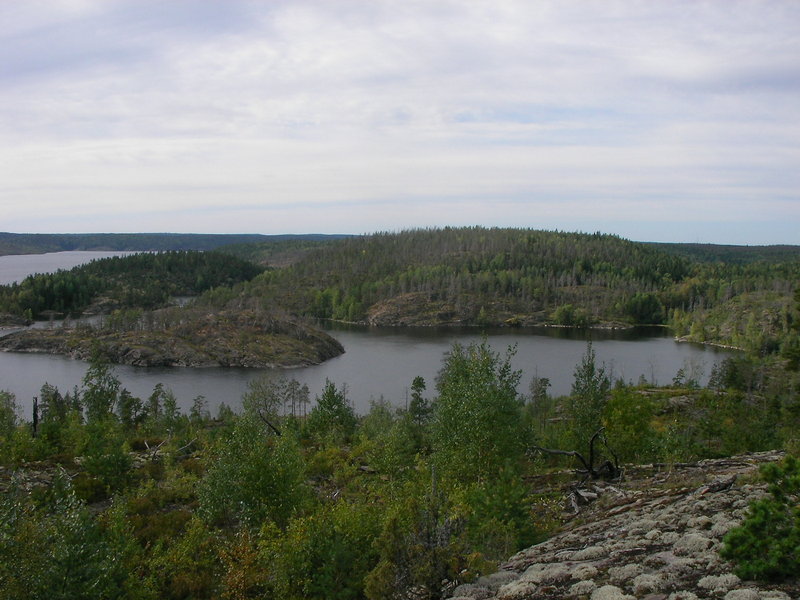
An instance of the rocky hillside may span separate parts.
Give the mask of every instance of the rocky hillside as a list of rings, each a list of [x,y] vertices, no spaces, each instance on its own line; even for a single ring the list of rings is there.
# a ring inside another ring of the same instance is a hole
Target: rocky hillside
[[[496,573],[454,589],[451,598],[461,600],[533,600],[556,599],[595,600],[686,600],[709,599],[732,600],[788,600],[800,598],[800,579],[775,585],[740,580],[733,572],[733,566],[719,557],[722,537],[743,519],[749,503],[765,494],[765,486],[755,477],[759,464],[782,458],[781,452],[764,453],[676,466],[671,472],[656,468],[637,468],[630,471],[620,484],[599,484],[571,492],[567,505],[571,511],[579,510],[559,534],[514,556]]]
[[[153,329],[134,329],[123,331],[112,331],[84,328],[28,329],[0,338],[0,351],[35,352],[67,355],[73,358],[88,360],[97,344],[112,363],[138,366],[241,367],[288,367],[317,364],[345,352],[340,343],[324,332],[312,327],[300,320],[288,317],[277,318],[259,312],[243,310],[235,312],[202,313],[195,311],[183,311],[178,313],[182,318]]]

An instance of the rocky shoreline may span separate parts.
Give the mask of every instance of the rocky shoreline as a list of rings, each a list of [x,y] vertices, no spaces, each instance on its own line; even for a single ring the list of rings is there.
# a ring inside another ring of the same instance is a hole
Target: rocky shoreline
[[[452,590],[451,600],[538,600],[553,599],[596,600],[790,600],[800,598],[800,579],[771,585],[761,582],[743,581],[733,573],[733,566],[718,555],[723,536],[743,519],[750,502],[765,495],[766,486],[755,478],[759,464],[780,460],[782,452],[767,452],[727,459],[703,461],[668,473],[656,472],[635,482],[616,485],[598,484],[591,492],[597,498],[557,535],[510,558],[496,573]]]
[[[81,360],[88,360],[98,348],[111,363],[135,366],[285,368],[318,364],[344,353],[342,345],[333,337],[299,320],[266,318],[262,315],[250,312],[232,313],[211,313],[158,330],[141,330],[116,332],[82,327],[73,328],[31,329],[15,332],[0,338],[0,351],[58,354]]]

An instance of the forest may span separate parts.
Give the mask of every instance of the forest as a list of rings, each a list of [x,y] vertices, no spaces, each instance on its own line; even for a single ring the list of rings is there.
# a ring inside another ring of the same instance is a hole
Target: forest
[[[492,325],[511,326],[548,325],[578,327],[627,327],[644,324],[665,325],[687,340],[736,347],[798,360],[800,349],[791,305],[800,275],[800,251],[795,247],[740,247],[635,243],[612,235],[472,227],[419,230],[346,238],[298,253],[295,262],[283,268],[268,270],[234,292],[237,298],[247,298],[311,317],[383,325]],[[208,294],[204,300],[210,306],[232,300],[224,295]]]
[[[347,382],[328,382],[317,398],[290,376],[279,380],[253,379],[238,411],[224,405],[212,416],[202,395],[193,399],[186,415],[172,392],[159,384],[146,399],[124,390],[105,354],[96,348],[82,383],[71,390],[60,390],[44,382],[31,415],[19,415],[12,393],[0,393],[0,598],[133,598],[436,599],[493,570],[516,551],[548,538],[565,523],[563,491],[587,457],[617,466],[679,463],[780,448],[795,456],[800,452],[797,348],[800,320],[797,259],[784,253],[726,262],[717,254],[678,253],[605,235],[470,228],[376,234],[287,249],[284,266],[207,288],[190,310],[263,310],[274,306],[299,316],[368,322],[389,305],[439,323],[521,325],[532,322],[574,327],[659,323],[700,341],[737,344],[742,350],[715,368],[705,388],[681,369],[667,386],[617,380],[596,359],[591,343],[574,369],[571,393],[552,397],[547,378],[512,369],[513,347],[498,352],[486,341],[450,347],[433,382],[409,372],[410,401],[403,409],[375,400],[367,414],[356,414],[348,400]],[[777,498],[732,533],[722,551],[735,560],[741,576],[780,582],[796,576],[800,563],[793,546],[781,546],[765,561],[764,539],[795,539],[800,531],[797,466],[790,459],[771,475]],[[18,302],[16,310],[34,309]]]
[[[171,296],[195,296],[206,290],[220,286],[227,286],[256,277],[263,269],[250,262],[217,252],[168,251],[141,253],[125,257],[114,257],[96,260],[69,270],[61,270],[55,273],[30,275],[21,282],[0,287],[0,313],[8,313],[34,319],[42,319],[55,313],[61,316],[78,316],[86,312],[109,312],[113,310],[130,308],[151,309],[169,305]]]

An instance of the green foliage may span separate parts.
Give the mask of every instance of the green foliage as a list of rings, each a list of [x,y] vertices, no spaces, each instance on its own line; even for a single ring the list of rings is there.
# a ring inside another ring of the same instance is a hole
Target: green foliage
[[[588,327],[591,323],[591,317],[584,308],[577,307],[569,303],[557,307],[552,313],[551,318],[555,324],[570,327],[578,327],[583,328]]]
[[[0,390],[0,464],[9,463],[12,457],[11,449],[12,439],[16,430],[18,421],[16,401],[15,395],[10,392]]]
[[[356,600],[363,597],[364,580],[378,558],[375,541],[380,531],[381,521],[381,507],[360,503],[340,502],[330,506],[321,506],[310,514],[293,520],[283,535],[273,531],[273,538],[268,540],[265,549],[269,568],[274,574],[273,592],[275,596],[289,600]]]
[[[117,405],[117,413],[122,424],[128,430],[133,429],[143,422],[146,417],[146,413],[143,402],[140,398],[133,396],[127,389],[122,389],[119,394]]]
[[[270,423],[275,429],[279,429],[285,416],[298,417],[305,416],[309,402],[309,390],[306,384],[300,384],[296,379],[276,378],[269,376],[261,376],[248,382],[247,391],[242,398],[243,409]]]
[[[665,316],[665,309],[660,299],[656,294],[650,293],[636,292],[625,304],[625,313],[637,324],[662,324]]]
[[[86,419],[88,423],[105,420],[110,417],[115,406],[120,388],[120,380],[114,375],[110,365],[105,357],[96,352],[93,356],[83,380],[82,398],[86,413]]]
[[[560,307],[572,306],[570,319],[562,309],[556,321],[571,325],[588,325],[593,318],[616,319],[624,317],[623,305],[632,290],[646,292],[665,289],[689,275],[691,262],[648,246],[601,234],[590,235],[516,229],[489,229],[478,227],[417,230],[347,238],[307,252],[289,267],[256,277],[243,294],[268,299],[294,310],[322,318],[365,320],[368,308],[414,296],[416,303],[405,309],[430,314],[429,319],[482,324],[528,321],[541,322]]]
[[[467,518],[465,534],[470,546],[481,553],[487,560],[498,561],[504,560],[519,550],[533,544],[541,534],[536,530],[528,496],[529,492],[517,468],[512,465],[506,465],[491,481],[473,485],[466,494],[466,499],[470,512]]]
[[[385,522],[375,545],[380,549],[379,560],[365,580],[365,596],[371,600],[400,600],[411,597],[431,599],[440,597],[443,582],[456,580],[467,565],[468,552],[462,535],[464,523],[447,497],[434,485],[424,493],[409,494],[404,502],[396,506]]]
[[[276,380],[265,375],[248,381],[247,390],[242,397],[242,406],[245,411],[269,420],[277,426],[280,412],[283,407],[286,384],[286,380]]]
[[[43,505],[35,505],[30,496],[16,486],[0,497],[0,599],[67,599],[126,598],[125,585],[128,574],[120,560],[114,545],[94,521],[88,509],[77,500],[66,475],[56,479]]]
[[[623,387],[613,389],[604,408],[603,421],[606,436],[622,462],[643,463],[658,460],[660,452],[659,438],[654,426],[657,408],[656,403],[647,395],[639,390]]]
[[[769,485],[769,496],[752,503],[742,524],[729,532],[725,537],[721,553],[723,557],[733,561],[737,564],[736,573],[746,579],[780,580],[795,577],[800,571],[800,461],[789,454],[780,465],[769,464],[762,467],[762,477]]]
[[[150,309],[167,305],[171,296],[196,295],[207,289],[249,280],[263,270],[252,263],[225,254],[214,252],[177,252],[146,253],[97,260],[70,270],[47,274],[31,275],[20,283],[0,287],[0,311],[21,315],[26,313],[36,318],[53,311],[59,313],[79,313],[102,296],[121,307]],[[109,326],[117,326],[119,321],[136,319],[138,313],[118,313]]]
[[[109,496],[118,490],[124,488],[130,476],[131,460],[128,447],[120,427],[113,421],[108,420],[101,422],[90,422],[86,428],[86,445],[83,449],[83,466],[86,473],[100,485],[98,492],[105,493],[99,498],[94,495],[85,499],[90,500],[96,500]]]
[[[521,427],[521,402],[516,390],[521,373],[512,369],[511,360],[514,350],[510,347],[504,359],[494,352],[485,340],[480,343],[473,343],[466,347],[454,343],[447,355],[437,381],[438,396],[431,428],[433,460],[443,477],[462,482],[471,482],[489,479],[508,461],[514,462],[520,458],[525,446],[525,433]]]
[[[571,393],[567,406],[567,415],[571,422],[572,447],[584,452],[588,451],[590,438],[602,425],[602,417],[610,388],[610,381],[605,372],[605,368],[596,364],[595,352],[590,341],[580,363],[575,367],[574,378]]]
[[[220,586],[222,571],[222,564],[220,559],[221,539],[202,519],[196,517],[189,520],[184,533],[170,546],[157,545],[149,562],[149,571],[148,584],[158,591],[158,597],[165,599],[195,599],[200,600],[214,598]]]
[[[286,526],[291,516],[302,509],[310,496],[305,481],[305,466],[296,441],[292,435],[275,436],[258,417],[247,414],[238,419],[231,433],[219,441],[215,456],[198,488],[200,513],[208,522],[218,524],[231,524],[240,523],[250,527],[257,527],[266,519],[270,519],[282,527]]]
[[[531,493],[528,477],[540,474],[544,459],[531,460],[523,451],[531,438],[544,447],[579,449],[601,425],[623,461],[666,461],[714,456],[795,444],[800,423],[800,374],[786,371],[779,357],[735,356],[714,370],[708,390],[696,389],[690,368],[675,382],[682,387],[628,387],[619,381],[613,390],[590,345],[577,367],[571,398],[550,398],[546,376],[532,379],[528,404],[516,393],[521,374],[511,368],[512,348],[501,357],[484,342],[453,346],[442,364],[433,401],[424,398],[425,380],[413,379],[407,411],[381,400],[373,402],[369,414],[357,418],[344,389],[328,381],[308,419],[304,418],[308,392],[296,381],[257,379],[245,396],[242,416],[224,406],[217,421],[211,421],[202,395],[195,399],[189,417],[180,413],[176,396],[159,384],[145,403],[120,388],[107,364],[91,365],[82,393],[64,394],[49,384],[42,386],[38,437],[16,419],[13,396],[0,393],[0,458],[15,468],[29,469],[60,462],[78,471],[69,493],[13,490],[0,499],[0,597],[44,597],[45,582],[60,576],[77,598],[91,581],[102,598],[369,598],[392,599],[441,597],[443,581],[454,585],[495,569],[497,562],[538,539],[556,523],[560,508],[553,497]],[[752,509],[753,518],[762,522],[749,539],[797,539],[798,469],[794,462],[772,478],[778,492],[767,509]],[[752,551],[772,568],[797,568],[786,559],[788,545],[770,544]],[[592,263],[571,263],[577,277],[591,278]],[[489,261],[498,269],[513,262],[513,256],[498,252]],[[112,500],[87,509],[78,500]],[[79,408],[86,399],[89,418],[84,422]],[[133,469],[129,447],[140,453]],[[44,461],[33,466],[20,464],[23,459]],[[279,427],[280,435],[266,424],[265,417]]]
[[[411,400],[408,407],[408,412],[410,417],[415,424],[421,427],[426,425],[431,419],[433,412],[433,407],[428,399],[422,395],[426,388],[425,380],[420,376],[416,376],[413,381],[411,387]]]
[[[413,422],[410,414],[406,412],[396,414],[389,404],[385,402],[372,402],[370,413],[362,420],[359,430],[360,443],[357,450],[364,454],[369,465],[392,483],[399,481],[413,469],[421,442],[419,426]]]
[[[325,438],[333,440],[342,441],[349,439],[355,431],[357,420],[353,407],[346,398],[346,387],[337,388],[333,382],[327,380],[322,393],[316,400],[316,404],[309,414],[305,430],[319,438]]]

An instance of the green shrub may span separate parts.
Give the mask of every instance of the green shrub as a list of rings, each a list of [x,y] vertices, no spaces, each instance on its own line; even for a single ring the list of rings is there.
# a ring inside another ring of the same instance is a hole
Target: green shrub
[[[245,523],[254,527],[258,525],[268,517],[282,527],[286,525],[290,517],[308,500],[310,491],[305,482],[305,465],[296,440],[290,435],[274,436],[261,421],[252,415],[243,415],[227,438],[221,441],[219,448],[204,477],[199,483],[197,493],[202,517],[212,524],[228,524]]]
[[[745,521],[726,535],[721,553],[724,558],[734,561],[737,565],[736,572],[740,577],[747,579],[778,580],[796,576],[800,571],[800,461],[789,454],[780,465],[769,464],[762,467],[762,476],[769,484],[769,496],[751,503]]]

